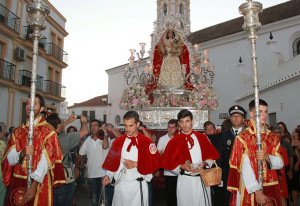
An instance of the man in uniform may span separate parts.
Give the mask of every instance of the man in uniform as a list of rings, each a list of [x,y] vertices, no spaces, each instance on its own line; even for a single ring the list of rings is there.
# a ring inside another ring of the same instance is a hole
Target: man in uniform
[[[165,165],[164,169],[172,170],[178,174],[177,187],[177,202],[178,206],[188,206],[211,205],[210,188],[204,185],[203,181],[200,177],[200,171],[205,167],[212,164],[211,160],[215,160],[219,158],[219,154],[209,140],[206,135],[193,130],[193,115],[189,110],[185,109],[178,112],[178,122],[182,132],[170,140],[163,154],[164,163]]]
[[[29,122],[28,120],[20,126],[15,129],[8,143],[1,166],[2,168],[4,186],[10,186],[10,190],[6,206],[17,206],[22,205],[31,206],[36,206],[53,205],[53,186],[59,186],[65,182],[65,178],[62,163],[62,152],[57,135],[52,126],[45,121],[41,114],[45,107],[45,102],[42,96],[37,94],[35,98],[34,109],[34,129],[33,134],[34,138],[33,142],[33,146],[28,146],[27,140],[29,129]],[[31,176],[32,180],[31,186],[27,190],[27,171],[28,155],[32,155],[32,172]],[[30,99],[29,97],[26,106],[26,113],[28,117],[30,113]]]
[[[245,118],[246,112],[243,107],[242,107],[238,105],[233,105],[235,106],[230,107],[229,111],[230,119],[232,126],[230,129],[223,131],[219,134],[219,138],[221,139],[220,153],[220,157],[218,161],[219,165],[222,169],[222,180],[221,184],[215,187],[214,188],[215,193],[214,198],[215,206],[219,205],[220,206],[227,206],[229,205],[231,193],[227,190],[227,184],[229,172],[229,160],[234,141],[237,134],[243,130],[243,123]]]
[[[151,181],[153,172],[162,167],[162,160],[159,153],[156,148],[151,139],[143,135],[138,132],[139,124],[139,116],[137,112],[133,111],[129,111],[123,116],[125,130],[126,134],[114,140],[103,165],[103,168],[107,170],[107,175],[103,178],[102,183],[103,185],[107,185],[112,182],[113,177],[116,180],[113,201],[112,205],[117,206],[129,206],[127,205],[136,206],[141,205],[148,206],[149,202],[148,195],[148,187],[146,182]]]
[[[281,154],[279,138],[275,134],[268,130],[267,130],[265,125],[268,112],[268,105],[265,101],[260,99],[259,101],[260,121],[262,150],[257,150],[256,122],[255,115],[255,104],[254,100],[249,103],[249,111],[251,118],[249,125],[250,126],[237,135],[232,150],[230,161],[230,168],[227,189],[233,193],[231,200],[231,205],[241,205],[246,206],[264,204],[272,200],[272,205],[281,205],[280,187],[278,182],[277,171],[283,167],[283,162]],[[258,179],[258,160],[261,160],[263,165],[263,188],[261,188]],[[261,189],[263,189],[263,193],[262,193]]]

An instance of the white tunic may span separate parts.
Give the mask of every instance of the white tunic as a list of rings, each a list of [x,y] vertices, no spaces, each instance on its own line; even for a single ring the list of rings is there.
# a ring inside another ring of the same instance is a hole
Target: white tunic
[[[177,202],[178,206],[211,206],[211,196],[210,187],[206,187],[204,183],[202,181],[199,176],[190,176],[178,174],[177,187]],[[189,150],[191,156],[192,162],[193,163],[198,163],[202,162],[202,157],[201,148],[199,143],[198,140],[194,134],[191,135],[194,141],[194,145],[193,148]],[[212,163],[212,161],[206,161],[210,166]],[[175,170],[179,171],[179,167],[175,169]],[[189,147],[190,147],[189,141],[188,143]]]
[[[159,150],[163,151],[161,152],[163,153],[168,143],[171,139],[168,135],[167,133],[166,135],[165,135],[161,137],[160,138],[157,145],[157,150],[161,151]],[[164,176],[176,176],[178,175],[174,172],[169,170],[164,170]]]
[[[42,183],[49,169],[49,166],[45,155],[43,151],[42,150],[41,158],[39,162],[35,171],[30,175],[32,179],[36,180],[37,182]],[[19,160],[19,158],[21,151],[17,152],[15,147],[8,153],[7,157],[9,164],[13,166],[17,164]],[[34,121],[34,125],[36,125],[38,120],[39,119],[35,119]],[[28,122],[30,121],[27,121],[27,125],[28,127]]]
[[[143,198],[144,206],[148,206],[148,186],[146,181],[150,182],[152,178],[152,174],[144,175],[140,174],[137,170],[137,168],[130,169],[126,169],[126,174],[120,183],[116,184],[115,187],[113,201],[112,206],[139,206],[141,205],[140,182],[137,181],[137,178],[143,177],[145,179],[142,183]],[[127,148],[131,141],[129,138],[126,138],[123,145],[122,149],[120,165],[117,171],[113,173],[114,172],[107,171],[108,178],[109,177],[111,181],[113,177],[117,180],[122,176],[121,170],[125,167],[123,163],[126,159],[134,161],[138,161],[138,150],[136,146],[132,146],[129,153],[127,152]]]
[[[243,161],[242,170],[242,176],[241,187],[242,189],[244,184],[249,194],[251,194],[255,192],[260,189],[262,188],[256,178],[255,174],[252,168],[250,161],[249,156],[246,154]],[[277,170],[281,169],[283,167],[283,163],[280,157],[269,155],[270,160],[272,165],[271,169],[274,170],[274,169]],[[241,197],[241,191],[239,191],[238,190],[237,195],[236,205],[240,205]]]

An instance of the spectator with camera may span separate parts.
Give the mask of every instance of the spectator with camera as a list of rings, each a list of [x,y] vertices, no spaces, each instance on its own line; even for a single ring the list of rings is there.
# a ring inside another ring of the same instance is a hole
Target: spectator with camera
[[[122,136],[121,132],[110,123],[107,123],[107,126],[108,134],[112,136],[114,140],[115,139],[119,137]]]
[[[73,195],[75,190],[75,183],[74,172],[71,166],[71,162],[70,153],[71,149],[72,149],[80,144],[80,139],[84,137],[88,134],[87,118],[83,116],[80,117],[81,127],[80,132],[68,133],[63,133],[64,127],[71,123],[77,119],[75,114],[71,114],[69,118],[66,122],[62,123],[62,122],[57,113],[54,113],[47,116],[46,121],[53,126],[55,130],[58,135],[58,137],[64,157],[62,162],[63,164],[66,180],[66,184],[58,188],[54,188],[53,195],[53,206],[59,206],[66,205],[71,206],[72,204]]]
[[[100,194],[102,187],[102,178],[106,175],[105,170],[101,167],[104,161],[108,152],[109,145],[108,134],[106,129],[100,127],[100,121],[95,119],[90,122],[90,135],[85,141],[81,147],[79,153],[76,160],[75,169],[75,174],[76,178],[79,178],[79,170],[82,156],[87,155],[87,166],[88,172],[87,177],[90,185],[92,196],[92,206],[97,206],[99,201]]]
[[[112,124],[107,124],[106,122],[102,121],[100,121],[100,129],[102,129],[104,133],[107,133],[109,140],[108,138],[109,142],[110,142],[115,139],[123,135],[121,135],[121,134],[118,130],[114,128]]]

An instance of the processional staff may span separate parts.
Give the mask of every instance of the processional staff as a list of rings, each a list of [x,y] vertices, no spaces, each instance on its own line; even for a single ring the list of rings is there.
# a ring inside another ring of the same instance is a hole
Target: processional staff
[[[255,107],[256,125],[257,145],[257,149],[260,150],[262,149],[261,134],[260,122],[259,99],[259,92],[257,63],[256,48],[256,41],[258,37],[257,38],[256,31],[262,26],[260,22],[259,23],[259,19],[258,15],[262,12],[262,4],[258,2],[250,0],[247,0],[248,2],[242,4],[239,8],[240,13],[244,16],[244,23],[242,27],[244,30],[249,32],[248,40],[249,39],[251,43],[251,54],[253,73],[254,90],[255,98]],[[259,183],[261,186],[261,191],[263,191],[263,175],[262,160],[258,160],[258,173]]]
[[[37,0],[39,1],[27,5],[26,10],[28,13],[29,18],[28,23],[28,27],[32,29],[34,33],[30,34],[30,36],[33,40],[33,55],[32,66],[31,85],[30,98],[31,102],[30,107],[29,125],[28,144],[30,146],[34,145],[33,144],[34,118],[34,108],[36,89],[36,77],[38,62],[38,43],[41,36],[40,30],[41,31],[46,29],[45,17],[50,13],[50,9],[46,6],[42,5],[40,0]],[[32,172],[32,155],[28,155],[27,172],[27,186],[29,189],[31,184],[31,180],[30,176]]]

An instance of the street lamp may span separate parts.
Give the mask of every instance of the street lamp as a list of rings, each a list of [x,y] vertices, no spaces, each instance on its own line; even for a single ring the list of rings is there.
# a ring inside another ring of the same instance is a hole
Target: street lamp
[[[108,98],[106,97],[102,97],[102,102],[107,105],[110,106],[112,106],[112,104],[107,102],[108,100]]]

